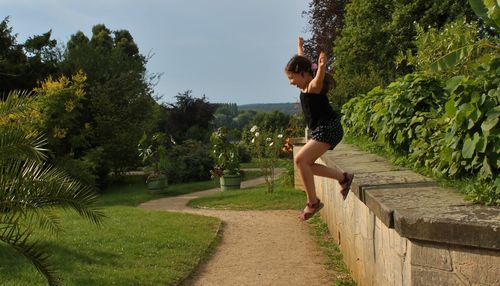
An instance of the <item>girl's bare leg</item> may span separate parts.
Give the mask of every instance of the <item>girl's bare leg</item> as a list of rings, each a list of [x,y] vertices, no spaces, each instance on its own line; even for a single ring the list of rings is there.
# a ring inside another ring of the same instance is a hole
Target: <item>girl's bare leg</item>
[[[298,169],[300,174],[306,191],[308,204],[317,202],[314,180],[314,175],[315,175],[333,178],[337,180],[343,180],[343,174],[341,171],[318,164],[315,163],[316,159],[322,155],[330,148],[329,144],[310,139],[300,150],[294,158],[294,162]],[[303,210],[307,213],[312,211],[308,206]]]

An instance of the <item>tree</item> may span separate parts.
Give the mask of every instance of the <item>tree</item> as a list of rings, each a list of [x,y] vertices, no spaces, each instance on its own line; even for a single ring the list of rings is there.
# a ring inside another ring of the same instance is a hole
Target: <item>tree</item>
[[[88,120],[84,103],[87,101],[84,89],[86,81],[86,75],[81,71],[70,77],[62,76],[57,79],[49,78],[41,83],[39,88],[35,88],[36,96],[36,103],[37,107],[41,112],[37,118],[36,127],[47,135],[48,147],[51,151],[51,159],[57,166],[88,185],[96,186],[96,178],[96,160],[102,152],[100,148],[94,150],[90,149],[93,137],[92,124]]]
[[[152,97],[153,91],[153,84],[147,74],[146,69],[147,60],[139,51],[130,33],[126,29],[113,32],[101,24],[93,26],[91,39],[81,32],[73,34],[68,42],[62,69],[65,75],[71,75],[81,70],[85,73],[87,77],[85,90],[86,98],[83,103],[84,115],[81,120],[91,125],[88,152],[102,150],[102,156],[94,157],[99,160],[97,170],[101,185],[105,183],[109,170],[120,171],[135,167],[138,163],[137,145],[144,131],[150,127],[153,116],[153,108],[156,104]]]
[[[160,130],[172,136],[173,140],[180,143],[188,139],[192,139],[204,142],[208,142],[212,129],[211,123],[213,122],[216,105],[208,102],[205,96],[198,98],[192,97],[192,90],[188,90],[183,93],[178,93],[175,104],[167,104],[163,106],[163,118],[160,122]]]
[[[22,50],[22,46],[17,44],[16,35],[12,35],[12,28],[8,26],[8,18],[5,18],[0,24],[0,94],[3,98],[7,93],[7,92],[16,88],[21,87],[21,75],[24,71],[24,67],[26,64],[27,59]]]
[[[34,88],[39,80],[43,79],[50,75],[56,74],[58,70],[57,65],[60,59],[56,41],[51,39],[51,31],[43,34],[33,36],[27,39],[24,44],[18,44],[16,39],[17,35],[13,34],[12,28],[8,26],[9,20],[7,16],[0,24],[0,97],[4,97],[10,90],[30,90]]]
[[[16,252],[25,257],[45,276],[50,285],[56,285],[60,283],[54,267],[50,262],[50,255],[41,243],[30,239],[34,230],[38,228],[47,229],[54,232],[60,230],[57,215],[52,211],[56,208],[72,209],[83,217],[96,224],[100,224],[103,218],[103,213],[92,206],[96,199],[96,193],[90,188],[69,177],[63,172],[51,166],[45,162],[46,156],[44,146],[46,141],[43,136],[34,129],[30,128],[30,121],[38,111],[34,108],[33,99],[29,97],[29,93],[11,92],[5,101],[0,101],[0,243],[5,244],[13,248]]]
[[[411,50],[415,53],[417,48],[414,41],[418,31],[418,26],[426,31],[430,29],[439,29],[445,26],[446,24],[465,17],[466,22],[473,20],[477,20],[477,16],[473,12],[467,0],[447,1],[431,1],[421,0],[413,1],[397,0],[395,4],[394,10],[391,21],[388,24],[386,29],[389,36],[388,46],[392,46],[395,52],[390,54],[394,65],[394,58],[398,52],[403,51]],[[413,71],[413,67],[403,65],[394,66],[395,72],[395,76],[403,75]]]
[[[250,124],[251,126],[255,125],[258,126],[259,130],[264,131],[272,132],[281,131],[285,130],[288,126],[290,116],[278,111],[274,111],[272,112],[258,112],[253,118]]]
[[[350,1],[342,0],[314,0],[309,3],[309,10],[303,12],[303,16],[308,17],[308,26],[307,30],[311,33],[311,38],[306,40],[304,44],[304,48],[306,55],[310,58],[316,58],[320,51],[324,51],[331,55],[332,50],[335,40],[339,34],[343,26],[345,4]]]
[[[341,34],[335,41],[334,47],[335,61],[333,65],[335,72],[335,77],[338,87],[339,97],[348,98],[361,93],[365,93],[378,85],[385,85],[401,75],[411,72],[411,68],[403,64],[398,66],[395,60],[399,52],[415,48],[413,41],[416,32],[415,22],[426,29],[434,27],[438,28],[451,21],[464,16],[476,18],[467,4],[467,0],[451,1],[427,1],[423,0],[415,1],[402,1],[377,0],[373,1],[361,0],[354,0],[346,5],[344,26]]]
[[[236,104],[237,103],[228,103],[224,104],[217,104],[217,109],[215,110],[214,117],[214,127],[216,128],[223,127],[232,128],[230,129],[237,128],[234,123],[236,123],[234,119],[238,116],[238,108]]]

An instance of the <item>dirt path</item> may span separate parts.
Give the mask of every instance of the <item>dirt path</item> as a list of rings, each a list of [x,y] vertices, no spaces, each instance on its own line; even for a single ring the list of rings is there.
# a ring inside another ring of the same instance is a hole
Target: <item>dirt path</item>
[[[194,198],[213,194],[219,192],[218,188],[176,197],[164,198],[143,203],[139,206],[146,209],[185,212],[221,218],[225,225],[221,241],[214,254],[206,264],[201,267],[191,280],[187,281],[187,285],[201,285],[205,286],[276,285],[296,286],[303,285],[332,285],[332,277],[323,266],[324,258],[318,250],[314,241],[308,232],[308,226],[297,219],[298,211],[238,211],[194,209],[186,206],[187,202]],[[262,178],[242,182],[242,188],[254,186],[264,182]]]

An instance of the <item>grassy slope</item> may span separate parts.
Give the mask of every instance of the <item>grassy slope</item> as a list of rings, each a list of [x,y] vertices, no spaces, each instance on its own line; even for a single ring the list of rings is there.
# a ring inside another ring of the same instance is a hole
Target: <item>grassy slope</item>
[[[99,203],[107,216],[103,226],[99,228],[90,224],[71,212],[54,211],[61,215],[61,225],[65,231],[57,236],[41,232],[34,237],[40,240],[52,255],[51,261],[60,271],[66,285],[174,285],[188,275],[203,257],[216,237],[221,223],[219,219],[188,214],[148,211],[135,207],[140,203],[152,198],[140,180],[133,180],[126,185],[114,186],[106,191]],[[24,258],[13,254],[12,250],[0,244],[0,285],[47,285],[44,279]]]

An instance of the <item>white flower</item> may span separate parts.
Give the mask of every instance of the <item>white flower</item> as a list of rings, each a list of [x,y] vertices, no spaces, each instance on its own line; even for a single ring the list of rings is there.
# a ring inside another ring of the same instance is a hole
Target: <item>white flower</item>
[[[281,139],[282,137],[283,139],[283,135],[282,134],[278,134],[277,137]]]
[[[252,138],[251,143],[254,143],[255,142],[255,138]]]
[[[257,137],[261,134],[258,132],[257,132],[255,133],[255,137]]]
[[[270,146],[273,146],[274,142],[272,142],[268,145]]]
[[[266,137],[266,141],[269,141],[267,142],[272,141],[272,139],[268,137],[267,139]]]
[[[250,132],[254,133],[252,132],[254,132],[259,128],[255,125],[250,129]]]

